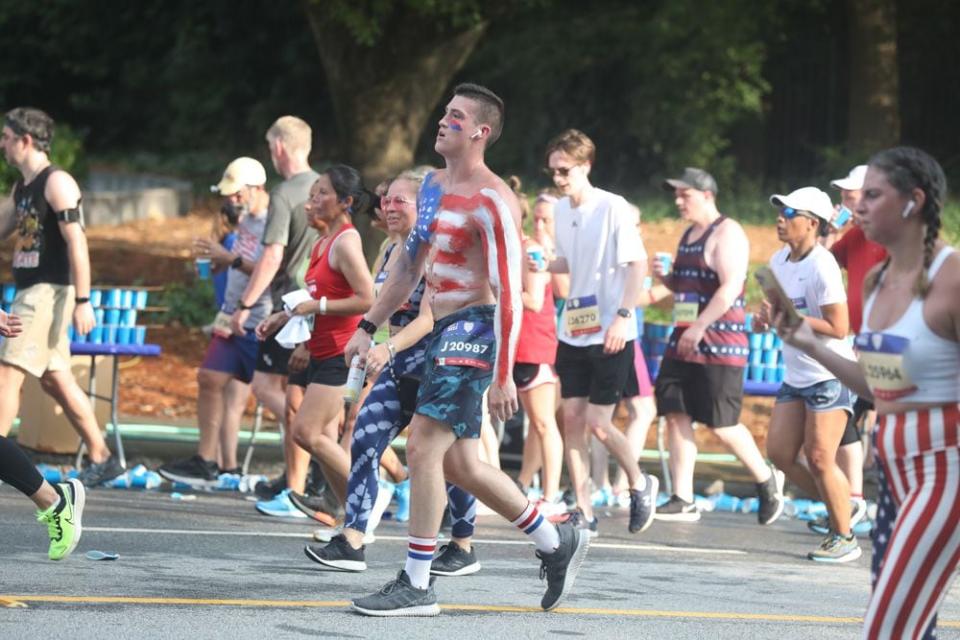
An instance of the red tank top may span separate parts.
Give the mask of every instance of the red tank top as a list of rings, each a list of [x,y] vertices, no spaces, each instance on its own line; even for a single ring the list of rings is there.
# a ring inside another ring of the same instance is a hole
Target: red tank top
[[[554,364],[558,345],[556,329],[556,312],[551,284],[549,279],[546,283],[542,309],[538,312],[524,308],[515,361],[519,363],[538,364]]]
[[[709,326],[705,332],[697,353],[684,359],[689,362],[740,367],[746,366],[749,348],[745,322],[744,296],[742,291],[729,309],[716,321]],[[704,253],[704,247],[709,237],[726,218],[722,216],[713,222],[698,240],[691,243],[687,242],[693,226],[685,232],[679,244],[671,283],[674,294],[692,294],[698,296],[698,316],[708,304],[720,285],[718,274],[706,264]],[[680,359],[675,348],[686,327],[677,326],[672,333],[664,357]]]
[[[349,223],[344,225],[320,252],[320,248],[324,243],[322,239],[314,245],[305,277],[306,287],[312,298],[319,300],[324,295],[329,300],[350,298],[354,293],[350,285],[342,273],[333,269],[329,262],[329,253],[341,235],[355,227]],[[312,359],[325,359],[343,355],[347,344],[355,331],[362,314],[346,316],[323,315],[317,314],[314,318],[314,324],[308,346]]]

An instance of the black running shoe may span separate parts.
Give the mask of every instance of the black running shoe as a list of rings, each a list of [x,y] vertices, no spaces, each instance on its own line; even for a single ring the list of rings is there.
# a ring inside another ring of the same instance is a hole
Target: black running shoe
[[[361,614],[371,616],[418,616],[422,617],[439,615],[440,611],[433,585],[433,578],[427,589],[419,589],[412,586],[406,572],[402,569],[398,574],[397,578],[387,583],[378,591],[370,595],[353,600],[352,605],[353,610]]]
[[[556,608],[571,589],[589,548],[589,536],[569,523],[564,523],[557,527],[560,539],[560,543],[557,549],[551,553],[536,552],[536,556],[541,560],[540,578],[547,580],[547,589],[541,601],[541,607],[546,611]]]
[[[629,524],[628,529],[631,533],[643,532],[652,524],[656,511],[656,501],[659,490],[659,479],[646,473],[646,487],[642,490],[630,490]]]
[[[598,518],[595,516],[592,520],[588,520],[581,510],[577,509],[576,510],[567,512],[558,518],[552,521],[556,524],[568,523],[577,529],[582,531],[592,538],[598,536]]]
[[[756,483],[759,501],[758,512],[758,522],[762,525],[768,525],[777,520],[783,512],[785,501],[782,490],[783,486],[783,473],[775,468],[771,467],[771,477],[765,483]]]
[[[308,558],[324,566],[348,572],[360,572],[366,570],[367,566],[365,562],[365,545],[355,550],[342,533],[333,537],[326,546],[312,545],[306,545],[304,551]]]
[[[292,504],[299,510],[316,521],[330,527],[336,525],[336,519],[335,515],[328,512],[326,501],[322,496],[309,496],[290,490],[288,495]]]
[[[78,479],[87,487],[97,487],[112,480],[126,471],[115,456],[111,455],[107,460],[101,463],[89,463],[78,475]]]
[[[690,522],[696,522],[701,518],[699,510],[693,502],[687,502],[678,496],[672,495],[668,502],[657,508],[655,516],[655,520]]]
[[[451,541],[441,547],[439,555],[432,560],[430,571],[430,575],[441,576],[460,576],[469,575],[477,572],[481,569],[481,565],[477,559],[473,545],[470,550],[466,551],[455,542]]]
[[[195,455],[189,458],[162,465],[158,470],[159,475],[172,482],[177,482],[189,485],[193,488],[200,489],[211,489],[217,487],[220,473],[216,462],[204,460],[200,455]]]
[[[271,500],[286,488],[287,485],[286,474],[284,473],[272,480],[263,480],[257,483],[254,488],[255,495],[262,500]]]

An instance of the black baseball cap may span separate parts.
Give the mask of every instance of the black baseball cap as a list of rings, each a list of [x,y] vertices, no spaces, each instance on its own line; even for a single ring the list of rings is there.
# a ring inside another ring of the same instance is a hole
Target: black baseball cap
[[[701,191],[709,191],[716,195],[718,191],[716,180],[709,173],[702,169],[691,167],[686,167],[683,173],[679,178],[669,179],[665,180],[662,184],[663,190],[672,191],[677,188],[690,188]]]

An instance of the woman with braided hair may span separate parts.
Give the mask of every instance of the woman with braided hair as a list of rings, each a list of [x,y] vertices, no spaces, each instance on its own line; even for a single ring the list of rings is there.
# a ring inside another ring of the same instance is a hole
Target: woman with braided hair
[[[960,310],[960,255],[939,239],[940,217],[947,190],[943,170],[933,157],[915,148],[899,147],[879,152],[871,158],[856,216],[867,238],[885,247],[889,257],[866,276],[863,324],[856,342],[858,364],[825,349],[805,323],[793,328],[780,309],[774,322],[785,339],[822,363],[858,394],[874,401],[879,415],[874,447],[883,471],[882,488],[892,499],[885,508],[881,497],[875,564],[877,572],[863,632],[866,638],[919,638],[932,632],[932,623],[960,560]],[[892,531],[884,522],[894,510]]]

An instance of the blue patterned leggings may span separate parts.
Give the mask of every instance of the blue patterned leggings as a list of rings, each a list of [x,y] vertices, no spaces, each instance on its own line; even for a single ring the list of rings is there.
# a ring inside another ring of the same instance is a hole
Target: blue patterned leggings
[[[412,419],[413,407],[402,407],[400,390],[401,378],[418,374],[422,371],[425,351],[423,341],[399,354],[392,365],[387,365],[378,377],[357,416],[351,447],[351,466],[348,479],[344,526],[364,533],[379,490],[379,464],[383,452]],[[473,536],[476,498],[465,491],[448,483],[447,488],[453,524],[453,537],[468,537]]]

